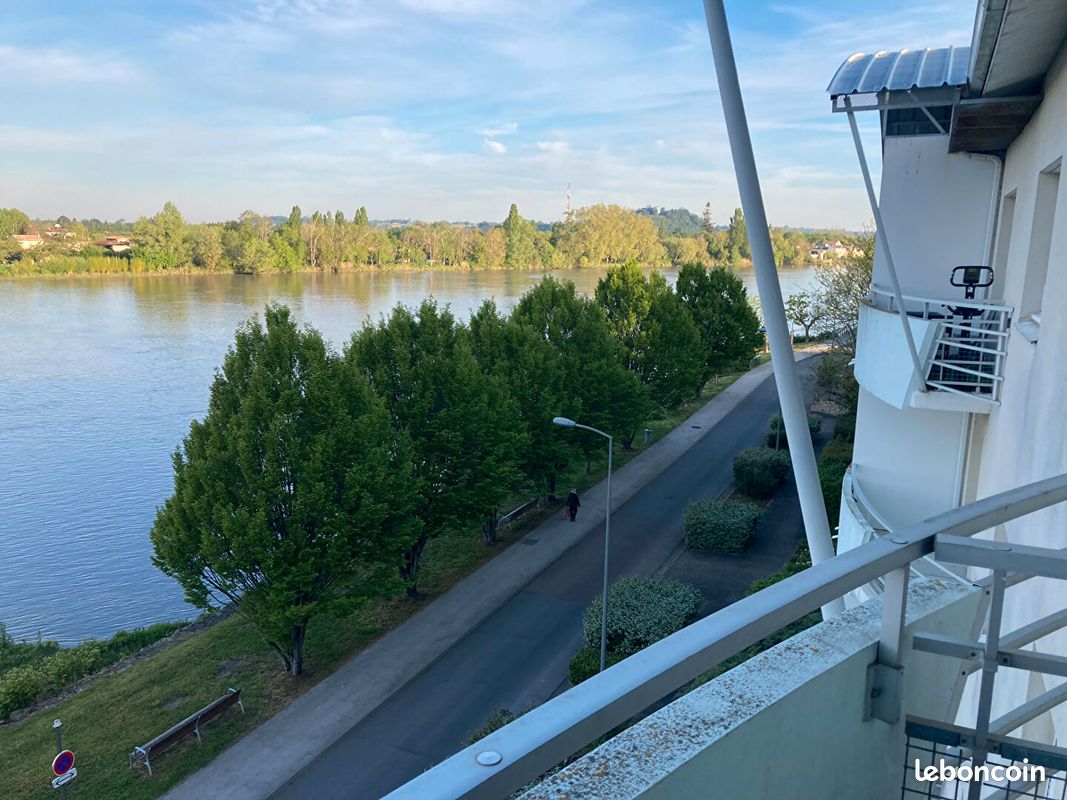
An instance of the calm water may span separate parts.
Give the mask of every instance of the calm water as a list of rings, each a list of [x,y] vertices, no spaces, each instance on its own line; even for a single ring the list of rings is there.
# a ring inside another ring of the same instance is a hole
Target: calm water
[[[67,644],[158,621],[194,616],[177,585],[151,565],[148,534],[156,508],[172,491],[170,456],[192,419],[203,416],[214,368],[219,365],[239,323],[274,299],[290,304],[300,320],[313,324],[339,348],[368,315],[375,318],[398,303],[414,305],[430,294],[463,319],[489,296],[504,310],[541,277],[540,273],[433,273],[310,275],[248,277],[225,275],[0,282],[0,619],[16,638],[49,637]],[[581,292],[591,293],[601,271],[557,271],[557,277],[574,281]],[[785,296],[809,282],[810,270],[791,270],[780,275]],[[755,291],[751,271],[742,275],[751,293]]]

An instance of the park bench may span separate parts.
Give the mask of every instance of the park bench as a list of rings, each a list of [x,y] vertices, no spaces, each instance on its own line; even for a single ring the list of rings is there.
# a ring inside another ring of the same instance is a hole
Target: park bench
[[[508,527],[522,517],[539,505],[539,499],[534,499],[505,514],[498,520],[497,525],[500,528]]]
[[[170,728],[143,745],[135,747],[130,755],[130,769],[136,764],[143,763],[148,770],[149,775],[153,775],[150,759],[153,754],[160,752],[193,732],[200,742],[200,727],[209,720],[219,716],[234,705],[239,705],[243,714],[244,710],[240,689],[230,688],[226,694]]]

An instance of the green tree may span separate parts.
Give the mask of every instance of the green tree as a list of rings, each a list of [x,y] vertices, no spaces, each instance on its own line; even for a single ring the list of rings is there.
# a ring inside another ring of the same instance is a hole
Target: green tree
[[[534,225],[520,216],[516,204],[512,203],[508,215],[502,226],[505,244],[505,252],[504,265],[509,268],[516,268],[523,269],[528,268],[539,261],[534,241],[536,234],[536,229]]]
[[[726,236],[726,244],[727,256],[730,262],[735,265],[750,258],[750,253],[745,220],[741,209],[736,207],[730,220]]]
[[[785,304],[785,313],[788,321],[803,328],[805,339],[810,337],[812,329],[821,320],[823,311],[819,306],[817,299],[811,292],[800,292],[789,296]]]
[[[306,262],[307,256],[303,239],[301,234],[303,222],[301,209],[298,205],[294,205],[286,222],[279,228],[278,233],[289,247],[297,264],[302,267]]]
[[[645,419],[649,409],[647,392],[633,372],[626,370],[624,348],[615,340],[603,311],[595,300],[578,295],[572,282],[560,283],[551,277],[547,277],[522,296],[512,312],[512,318],[555,347],[564,366],[564,393],[558,414],[598,428],[621,439],[625,448],[630,446],[637,428]],[[587,456],[600,451],[602,444],[586,437],[580,445]]]
[[[447,530],[463,530],[497,515],[499,504],[521,483],[518,461],[527,442],[515,403],[502,379],[483,372],[471,351],[467,333],[448,312],[427,299],[415,314],[400,305],[376,325],[366,325],[352,338],[346,352],[346,360],[368,378],[389,409],[396,426],[412,439],[416,452],[415,473],[420,495],[415,513],[424,524],[409,541],[401,570],[410,597],[417,595],[417,578],[422,552],[430,537]]]
[[[603,309],[613,333],[625,350],[627,367],[636,373],[649,390],[653,401],[663,407],[674,407],[699,381],[705,367],[700,334],[687,309],[660,273],[654,271],[647,279],[635,263],[630,262],[620,267],[611,269],[597,284],[595,296]]]
[[[0,208],[0,237],[7,238],[13,235],[22,234],[26,233],[30,226],[30,218],[23,212],[14,208],[6,209]]]
[[[469,327],[472,352],[485,373],[502,376],[517,403],[519,415],[528,438],[528,444],[520,454],[520,468],[529,486],[550,497],[555,494],[557,474],[577,457],[575,442],[559,435],[558,429],[551,421],[558,414],[566,395],[566,373],[558,351],[549,342],[513,319],[501,316],[492,300],[486,300],[472,316]]]
[[[175,491],[159,510],[151,534],[154,564],[181,584],[189,601],[203,609],[231,601],[281,656],[287,671],[296,676],[303,672],[303,647],[309,622],[315,615],[340,612],[387,589],[394,580],[396,561],[419,525],[412,515],[411,446],[390,424],[389,415],[363,378],[332,351],[314,329],[299,330],[285,306],[267,306],[264,327],[256,317],[241,327],[212,385],[208,412],[202,422],[194,422],[174,457]]]
[[[579,266],[619,264],[632,260],[644,265],[655,265],[665,262],[665,251],[660,242],[657,228],[652,219],[616,205],[595,205],[577,210],[570,221],[554,226],[554,245],[571,263]]]
[[[705,356],[705,368],[696,389],[697,397],[711,375],[734,369],[743,369],[763,343],[759,319],[749,302],[746,289],[738,276],[727,268],[720,267],[709,270],[698,264],[689,264],[681,269],[677,283],[678,296],[684,302],[700,332]]]
[[[365,207],[362,206],[355,212],[353,222],[358,227],[368,226],[368,216]]]
[[[714,227],[712,218],[710,201],[704,207],[701,219],[701,229],[705,234],[709,234],[714,231]]]
[[[168,201],[161,212],[150,218],[143,217],[136,221],[133,226],[134,256],[142,259],[153,268],[162,270],[178,268],[188,263],[188,254],[186,246],[186,224],[174,203]]]
[[[199,268],[207,270],[215,270],[219,268],[223,258],[222,229],[215,225],[196,225],[190,227],[188,233],[189,254],[194,265]]]

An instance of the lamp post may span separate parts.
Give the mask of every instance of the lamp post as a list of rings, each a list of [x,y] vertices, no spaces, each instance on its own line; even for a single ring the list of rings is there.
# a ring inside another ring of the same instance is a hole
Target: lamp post
[[[578,423],[565,417],[554,417],[553,423],[562,427],[575,428],[591,431],[608,439],[608,471],[607,475],[604,553],[603,582],[600,657],[600,664],[599,671],[604,671],[606,664],[607,622],[608,606],[608,581],[611,503],[611,482],[613,437],[598,429]]]

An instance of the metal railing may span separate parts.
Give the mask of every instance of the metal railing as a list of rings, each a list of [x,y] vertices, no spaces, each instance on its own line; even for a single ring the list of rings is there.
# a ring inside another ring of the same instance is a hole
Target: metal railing
[[[933,346],[926,360],[924,377],[927,388],[998,403],[1003,379],[1004,360],[1012,307],[983,300],[934,298],[902,294],[905,312],[910,317],[937,322],[937,328]],[[868,301],[874,307],[884,311],[898,313],[899,307],[894,293],[872,284]]]
[[[565,760],[594,740],[624,723],[721,662],[811,612],[884,575],[888,589],[883,597],[883,632],[879,647],[879,663],[888,660],[889,670],[901,646],[910,563],[933,552],[937,535],[971,536],[1027,514],[1067,500],[1067,474],[1063,474],[1004,492],[950,511],[857,547],[745,598],[669,636],[551,700],[475,743],[388,795],[389,799],[495,799],[507,796]],[[885,720],[885,708],[877,708],[872,715]]]

